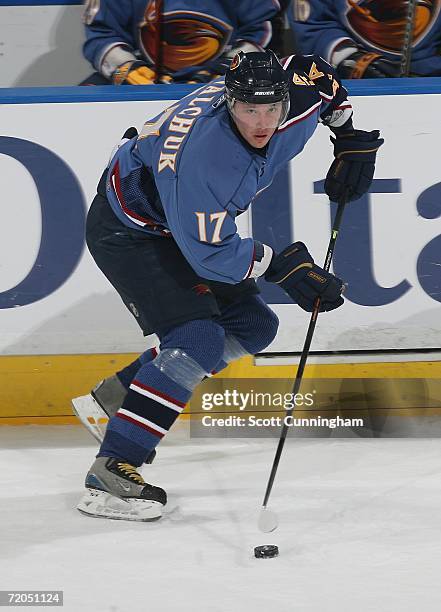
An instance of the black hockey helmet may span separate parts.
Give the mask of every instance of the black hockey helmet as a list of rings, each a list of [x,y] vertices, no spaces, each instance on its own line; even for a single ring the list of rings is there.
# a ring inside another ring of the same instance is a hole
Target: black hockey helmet
[[[239,101],[251,104],[268,104],[278,102],[282,102],[281,124],[286,118],[289,111],[289,78],[273,51],[267,50],[261,52],[251,52],[245,53],[241,51],[235,55],[225,77],[225,95],[229,111],[233,114],[234,102]]]

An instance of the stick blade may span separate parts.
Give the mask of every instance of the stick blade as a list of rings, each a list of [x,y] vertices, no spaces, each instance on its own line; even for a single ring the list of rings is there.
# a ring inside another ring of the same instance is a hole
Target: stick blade
[[[278,518],[276,513],[270,510],[265,507],[263,507],[260,512],[258,520],[258,527],[261,532],[265,533],[269,533],[277,529],[278,525]]]

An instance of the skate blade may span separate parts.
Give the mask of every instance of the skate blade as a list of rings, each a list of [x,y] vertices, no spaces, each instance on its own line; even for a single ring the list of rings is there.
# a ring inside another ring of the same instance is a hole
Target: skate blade
[[[144,522],[159,520],[162,515],[162,504],[158,502],[154,501],[130,498],[125,500],[119,498],[106,492],[93,489],[88,489],[78,504],[77,509],[83,514],[97,518],[107,518],[115,520],[122,520]]]
[[[101,445],[102,443],[108,422],[108,416],[91,394],[72,399],[71,401],[74,412],[81,422]]]

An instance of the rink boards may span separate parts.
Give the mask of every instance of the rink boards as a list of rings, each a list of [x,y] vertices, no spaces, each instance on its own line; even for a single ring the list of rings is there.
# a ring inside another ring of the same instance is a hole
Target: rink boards
[[[0,0],[0,41],[2,52],[0,56],[0,87],[47,86],[70,85],[79,83],[92,72],[91,66],[82,54],[81,49],[84,37],[84,26],[82,20],[84,9],[82,0]]]
[[[68,396],[85,390],[103,374],[130,359],[127,354],[145,350],[146,342],[119,299],[83,247],[85,214],[95,191],[96,183],[116,141],[128,125],[142,126],[143,122],[190,91],[190,87],[120,88],[4,89],[0,94],[0,170],[3,186],[0,233],[0,339],[1,414],[12,417],[17,404],[29,415],[29,393],[40,407],[38,414],[57,414]],[[380,152],[375,179],[370,195],[347,208],[335,256],[333,271],[348,283],[345,308],[321,317],[312,348],[317,358],[347,363],[343,366],[321,365],[315,372],[337,368],[333,375],[340,375],[356,361],[396,361],[395,371],[415,376],[434,376],[441,339],[440,303],[441,299],[441,186],[437,161],[441,131],[438,118],[441,92],[441,79],[400,80],[387,85],[375,81],[351,85],[356,127],[381,130],[386,142]],[[303,152],[254,203],[252,212],[241,216],[238,225],[243,236],[251,235],[280,249],[293,240],[305,241],[318,262],[323,261],[331,226],[331,208],[323,190],[323,180],[333,156],[328,130],[321,125]],[[280,333],[268,352],[277,356],[300,353],[309,316],[288,301],[278,289],[262,283],[263,294],[281,319]],[[230,368],[230,375],[262,376],[267,367],[254,368],[249,360]],[[372,364],[357,366],[359,373],[376,367],[381,375],[388,369]],[[273,367],[271,375],[288,374],[289,365]],[[52,400],[45,399],[49,387]]]

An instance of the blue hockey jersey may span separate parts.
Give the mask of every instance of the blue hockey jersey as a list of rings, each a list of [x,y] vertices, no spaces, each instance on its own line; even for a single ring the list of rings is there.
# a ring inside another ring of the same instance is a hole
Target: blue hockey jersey
[[[163,0],[161,26],[158,19],[157,0],[88,0],[85,7],[86,41],[83,48],[85,56],[97,70],[106,76],[110,76],[118,64],[129,60],[135,54],[153,65],[158,59],[158,37],[162,39],[161,63],[164,71],[177,76],[182,71],[186,74],[189,67],[194,66],[199,68],[228,50],[244,42],[265,47],[271,38],[271,27],[270,20],[280,10],[279,0]],[[119,53],[113,61],[116,47]],[[121,48],[126,52],[121,54]]]
[[[288,13],[300,52],[305,53],[317,53],[332,64],[334,49],[343,41],[353,41],[354,47],[358,45],[371,52],[379,53],[391,61],[400,62],[404,38],[404,31],[408,5],[407,0],[293,0]],[[412,49],[411,73],[422,76],[441,75],[441,0],[418,0],[416,4]]]
[[[257,196],[270,185],[278,171],[302,150],[321,120],[334,129],[351,122],[352,111],[346,92],[331,67],[319,57],[292,56],[283,61],[289,75],[291,107],[288,117],[272,137],[265,150],[251,148],[240,136],[231,120],[223,98],[224,79],[215,80],[184,98],[144,125],[141,133],[121,146],[113,157],[109,168],[107,188],[108,199],[115,213],[123,223],[135,229],[157,235],[172,236],[197,274],[206,279],[236,284],[251,275],[255,261],[254,242],[251,238],[242,239],[237,232],[235,220],[237,214],[247,209]]]

